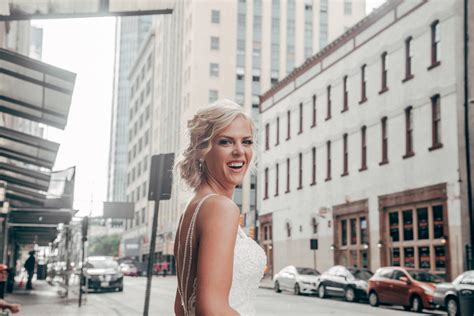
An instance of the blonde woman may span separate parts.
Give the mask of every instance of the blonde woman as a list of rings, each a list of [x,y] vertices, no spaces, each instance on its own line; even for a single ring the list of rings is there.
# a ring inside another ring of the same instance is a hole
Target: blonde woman
[[[194,191],[194,195],[189,202],[180,220],[176,236],[174,252],[177,264],[178,284],[175,303],[175,313],[180,316],[203,315],[238,315],[247,316],[256,315],[252,300],[262,277],[266,261],[266,257],[261,247],[245,235],[239,225],[240,210],[232,200],[235,187],[241,183],[252,161],[253,154],[254,130],[253,122],[240,106],[225,99],[198,111],[188,123],[189,143],[175,165],[181,177]]]

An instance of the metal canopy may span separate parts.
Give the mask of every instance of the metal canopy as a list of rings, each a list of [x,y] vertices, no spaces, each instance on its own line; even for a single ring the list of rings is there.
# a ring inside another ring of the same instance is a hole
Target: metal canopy
[[[37,137],[10,129],[4,127],[0,127],[0,156],[30,164],[51,169],[53,166],[59,148],[59,144]]]
[[[59,209],[37,208],[24,208],[22,209],[13,209],[8,215],[7,225],[11,230],[12,236],[19,244],[26,244],[37,243],[40,245],[46,245],[51,242],[56,238],[58,232],[57,227],[59,223],[68,224],[77,211],[70,209]]]
[[[9,183],[6,187],[6,198],[9,202],[11,207],[13,208],[38,207],[43,205],[46,199],[45,195],[36,191],[27,189],[23,187],[17,186]]]
[[[24,118],[29,120],[46,124],[57,128],[64,129],[66,125],[74,87],[76,74],[4,49],[0,49],[0,112],[8,113],[15,116]]]
[[[47,191],[48,189],[50,179],[50,175],[45,173],[34,170],[28,169],[10,164],[0,162],[0,180],[3,180],[10,184],[10,183],[41,191]]]
[[[114,0],[38,0],[34,1],[28,0],[5,0],[7,1],[0,5],[0,21],[39,19],[70,18],[92,17],[109,16],[129,16],[144,15],[171,14],[175,6],[176,0],[136,0],[132,1]]]

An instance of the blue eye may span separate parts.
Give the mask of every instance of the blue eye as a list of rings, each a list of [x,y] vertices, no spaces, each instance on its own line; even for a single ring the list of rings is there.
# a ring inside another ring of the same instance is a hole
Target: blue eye
[[[225,139],[220,139],[218,142],[219,145],[227,145],[231,143],[229,140]]]
[[[242,142],[247,145],[252,145],[254,143],[253,140],[246,140]]]

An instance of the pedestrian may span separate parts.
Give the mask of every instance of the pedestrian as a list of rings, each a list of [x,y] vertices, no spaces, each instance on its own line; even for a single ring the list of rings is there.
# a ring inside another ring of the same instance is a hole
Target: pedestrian
[[[164,262],[162,263],[163,277],[166,277],[167,276],[168,268],[168,262]]]
[[[240,211],[237,205],[231,200],[236,186],[241,184],[252,162],[255,127],[249,115],[243,111],[242,107],[231,101],[221,100],[208,107],[199,110],[188,122],[188,144],[178,160],[175,167],[186,184],[192,189],[194,194],[189,201],[180,219],[176,235],[174,253],[176,259],[178,283],[175,302],[175,313],[180,316],[209,315],[232,315],[251,316],[255,315],[255,305],[253,301],[265,268],[266,258],[264,251],[255,241],[247,237],[239,225]]]
[[[28,276],[27,280],[26,289],[32,290],[32,279],[34,274],[35,266],[36,261],[34,256],[35,252],[34,250],[33,250],[29,252],[29,256],[27,260],[26,260],[24,264],[24,268],[26,269]]]

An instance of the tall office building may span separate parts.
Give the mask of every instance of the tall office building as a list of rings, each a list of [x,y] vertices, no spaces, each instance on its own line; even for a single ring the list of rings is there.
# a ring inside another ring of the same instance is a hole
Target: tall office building
[[[127,169],[127,152],[128,140],[127,129],[129,118],[129,111],[128,106],[130,98],[130,86],[128,78],[130,68],[138,52],[139,47],[152,24],[152,16],[135,16],[133,17],[124,17],[117,19],[115,68],[113,101],[112,109],[109,160],[108,183],[108,190],[107,199],[110,201],[125,201],[127,181],[126,177]]]

